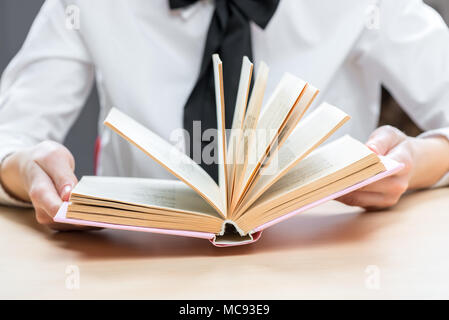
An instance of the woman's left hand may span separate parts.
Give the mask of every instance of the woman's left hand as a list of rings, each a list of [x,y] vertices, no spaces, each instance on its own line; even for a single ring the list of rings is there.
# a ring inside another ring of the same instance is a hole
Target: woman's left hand
[[[399,130],[390,126],[382,126],[375,130],[371,135],[366,145],[379,155],[386,156],[399,162],[404,164],[404,168],[399,172],[393,175],[373,183],[353,192],[338,198],[337,200],[348,205],[364,207],[369,210],[391,207],[397,203],[403,193],[408,189],[413,170],[415,160],[413,152],[413,139],[407,136]]]

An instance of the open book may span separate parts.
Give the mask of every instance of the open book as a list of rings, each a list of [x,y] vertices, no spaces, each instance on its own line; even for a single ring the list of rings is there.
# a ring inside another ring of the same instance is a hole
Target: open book
[[[381,159],[363,144],[347,135],[320,147],[323,142],[348,120],[349,116],[335,106],[324,103],[305,115],[318,92],[317,88],[290,74],[285,74],[262,108],[269,69],[265,63],[260,63],[251,92],[250,87],[253,65],[247,58],[243,59],[232,127],[228,135],[225,129],[223,82],[223,65],[218,55],[213,55],[217,119],[216,151],[218,156],[219,179],[218,184],[195,162],[184,153],[117,109],[111,110],[104,123],[121,136],[137,147],[180,180],[167,180],[118,177],[83,177],[72,192],[69,203],[64,203],[55,218],[57,222],[197,237],[211,240],[217,246],[239,245],[256,241],[260,236],[263,229],[309,208],[352,191],[400,170],[401,165],[389,159]]]

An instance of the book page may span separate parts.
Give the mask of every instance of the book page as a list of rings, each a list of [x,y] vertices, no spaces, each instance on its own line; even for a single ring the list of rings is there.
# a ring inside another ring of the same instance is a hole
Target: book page
[[[232,176],[231,197],[232,199],[237,178],[242,174],[245,164],[245,159],[247,154],[249,142],[251,138],[257,123],[262,105],[268,77],[269,69],[267,65],[262,61],[258,67],[256,78],[245,116],[243,126],[237,141],[236,154],[234,158],[234,162]]]
[[[329,180],[329,183],[320,188],[314,190],[308,193],[300,195],[300,196],[287,201],[269,211],[264,213],[263,218],[267,217],[271,220],[271,216],[280,212],[283,213],[287,213],[301,207],[306,203],[310,203],[321,199],[329,195],[347,188],[355,184],[372,177],[386,170],[382,162],[378,162],[368,166],[364,166],[362,169],[345,175],[338,179]]]
[[[233,199],[234,204],[244,192],[256,172],[275,141],[287,120],[293,109],[297,104],[301,95],[306,87],[306,83],[302,80],[292,75],[287,73],[283,77],[268,101],[255,128],[255,135],[248,147],[247,157],[245,159],[245,164],[239,178],[236,178],[238,182],[238,188]]]
[[[117,109],[113,108],[108,115],[104,123],[106,125],[130,142],[136,146],[165,168],[171,173],[183,181],[202,196],[206,200],[220,213],[225,217],[225,204],[222,199],[219,187],[211,177],[197,164],[188,156],[150,130]]]
[[[304,92],[299,101],[297,107],[295,107],[291,115],[288,119],[277,140],[278,148],[282,146],[282,145],[296,127],[320,91],[312,85],[308,84],[305,89]]]
[[[322,187],[313,189],[307,193],[301,194],[297,197],[293,194],[288,198],[272,207],[268,208],[267,211],[248,212],[248,217],[246,214],[240,219],[237,222],[240,228],[246,233],[266,223],[274,220],[279,217],[302,208],[310,204],[320,200],[354,185],[385,171],[385,167],[382,162],[379,162],[365,167],[357,171],[348,171],[344,174],[333,173],[329,183],[323,185]]]
[[[240,140],[245,116],[253,69],[253,65],[246,56],[243,59],[236,101],[232,125],[227,152],[227,157],[228,163],[226,164],[228,168],[227,170],[228,176],[228,197],[231,197],[234,174],[234,169],[235,167],[238,142]]]
[[[119,177],[84,176],[75,187],[71,194],[71,199],[80,197],[94,199],[105,200],[138,206],[142,206],[157,209],[195,213],[202,213],[210,216],[221,217],[206,201],[193,190],[181,181],[177,180],[151,179],[139,178]]]
[[[221,203],[224,203],[222,211],[225,217],[227,216],[228,198],[227,175],[227,165],[226,154],[227,150],[226,143],[225,120],[225,107],[224,98],[223,75],[223,65],[217,53],[212,56],[213,62],[216,103],[217,125],[217,138],[218,160],[218,170],[219,190],[221,198]]]
[[[238,210],[243,212],[274,183],[284,175],[288,173],[290,169],[303,159],[328,138],[349,119],[348,115],[339,109],[327,103],[323,103],[319,107],[306,117],[286,140],[285,142],[272,157],[276,159],[270,161],[268,165],[262,167],[256,181],[248,193],[242,201],[242,205]]]
[[[267,166],[274,157],[271,155],[282,146],[285,141],[296,127],[297,127],[298,123],[302,118],[316,97],[320,90],[309,84],[307,84],[299,100],[298,105],[294,109],[292,113],[287,120],[284,127],[281,131],[277,139],[277,144],[271,150],[264,161],[263,166]]]
[[[216,220],[199,223],[197,218],[191,221],[184,220],[180,223],[172,219],[165,219],[156,220],[150,219],[155,216],[152,214],[148,214],[148,219],[130,218],[127,217],[128,212],[120,210],[113,210],[114,215],[90,213],[75,211],[67,211],[67,217],[73,219],[85,220],[93,222],[107,223],[108,224],[138,227],[153,228],[172,230],[189,231],[203,232],[217,234],[219,233],[221,229],[222,221]]]
[[[251,130],[255,128],[257,124],[259,117],[260,111],[262,107],[263,100],[268,78],[269,69],[265,62],[262,61],[259,65],[257,75],[248,105],[247,110],[244,121],[243,128],[244,131]]]
[[[314,151],[302,161],[297,164],[286,174],[276,182],[267,190],[261,196],[248,210],[248,212],[258,207],[274,206],[295,194],[295,197],[318,188],[330,182],[328,177],[337,172],[341,171],[341,178],[380,161],[376,154],[363,144],[349,136],[344,136]],[[246,211],[243,216],[247,214]]]

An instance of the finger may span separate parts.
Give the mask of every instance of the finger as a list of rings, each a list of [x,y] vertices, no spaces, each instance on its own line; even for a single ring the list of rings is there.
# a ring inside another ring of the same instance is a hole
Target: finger
[[[55,216],[58,210],[62,203],[62,201],[57,192],[52,181],[39,165],[33,163],[27,171],[27,180],[31,182],[28,191],[30,199],[34,207],[40,209],[39,214],[42,211],[46,213],[51,219]],[[44,223],[49,222],[46,221],[44,216],[40,216],[41,221],[37,221]]]
[[[399,130],[391,126],[383,126],[376,129],[371,135],[368,140],[366,144],[369,148],[379,155],[385,155],[398,144],[405,140],[406,136]]]
[[[77,182],[77,178],[74,174],[74,164],[73,157],[67,149],[60,147],[42,157],[36,157],[35,161],[52,180],[59,195],[62,200],[67,201],[74,186]]]
[[[46,226],[56,231],[79,231],[96,230],[100,230],[101,228],[96,227],[84,226],[76,225],[61,223],[54,222],[53,218],[49,217],[51,216],[41,208],[35,208],[36,212],[36,219],[38,223]]]
[[[78,230],[97,230],[101,228],[85,226],[77,226],[68,224],[56,223],[53,219],[62,204],[62,201],[57,193],[52,181],[38,164],[33,164],[29,169],[27,175],[28,175],[27,180],[32,181],[29,187],[29,195],[36,212],[36,219],[39,223],[47,226],[55,230],[61,231]]]
[[[358,191],[353,192],[341,197],[336,200],[350,206],[357,206],[369,209],[373,209],[384,208],[390,207],[396,204],[398,198],[384,193],[374,192]]]
[[[359,189],[358,191],[365,192],[385,193],[392,195],[400,195],[404,193],[408,188],[407,179],[402,175],[395,174],[397,175],[390,176]]]
[[[401,143],[388,154],[388,157],[397,161],[403,164],[404,166],[403,170],[400,172],[403,174],[409,174],[411,171],[414,163],[412,151],[411,153],[410,148],[410,141],[406,140]]]
[[[34,206],[35,212],[35,216],[36,220],[39,224],[48,226],[54,223],[53,219],[47,213],[43,208],[38,207]]]
[[[81,226],[68,224],[58,223],[54,222],[53,218],[56,214],[59,208],[52,204],[49,204],[49,199],[40,199],[43,197],[39,196],[36,198],[33,195],[33,199],[36,199],[33,203],[35,210],[36,219],[38,223],[46,226],[56,231],[70,231],[77,230],[81,231],[88,230],[98,230],[102,228],[91,227],[89,226]],[[55,198],[61,203],[58,197]]]
[[[55,231],[67,232],[68,231],[91,231],[100,230],[103,228],[87,226],[76,225],[61,223],[52,222],[51,224],[47,224],[48,227]]]
[[[44,208],[35,207],[36,219],[38,223],[46,226],[56,231],[82,231],[95,230],[99,230],[102,228],[87,226],[75,225],[55,222],[52,217],[52,214],[46,212]]]

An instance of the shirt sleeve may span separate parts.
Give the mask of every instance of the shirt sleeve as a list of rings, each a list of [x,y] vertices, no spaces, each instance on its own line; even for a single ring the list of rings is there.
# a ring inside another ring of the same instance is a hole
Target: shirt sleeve
[[[0,163],[8,154],[33,145],[44,140],[62,141],[81,110],[92,88],[94,76],[94,69],[89,55],[83,43],[80,30],[69,26],[66,20],[66,4],[61,0],[47,0],[38,14],[21,49],[6,68],[0,82]],[[2,188],[0,183],[0,203],[16,205],[19,203],[10,198]]]
[[[435,137],[435,136],[444,137],[449,140],[449,128],[442,128],[440,129],[430,130],[423,133],[419,136],[420,138]],[[434,188],[446,186],[449,186],[449,172],[448,172],[433,186]]]
[[[375,77],[386,87],[408,115],[426,132],[419,137],[423,138],[438,135],[449,139],[449,29],[439,14],[420,0],[384,0],[378,2],[379,23],[377,28],[372,28],[365,32],[362,56],[360,60],[371,76]],[[449,178],[447,174],[437,185],[449,185]]]

